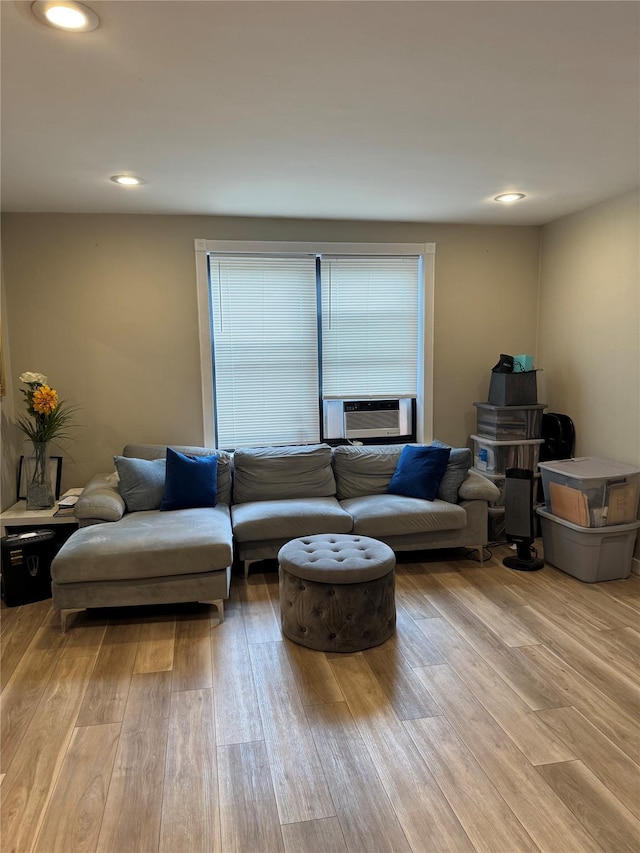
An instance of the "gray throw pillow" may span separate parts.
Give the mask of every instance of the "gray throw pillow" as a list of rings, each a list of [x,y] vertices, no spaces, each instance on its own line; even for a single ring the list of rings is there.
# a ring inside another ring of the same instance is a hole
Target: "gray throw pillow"
[[[164,493],[166,470],[166,463],[165,459],[148,460],[121,456],[114,456],[114,462],[119,478],[118,489],[124,501],[128,512],[142,511],[159,509]]]
[[[451,448],[448,465],[438,490],[437,498],[454,504],[458,502],[458,490],[464,481],[473,462],[473,454],[469,448]],[[437,447],[446,448],[451,446],[437,440],[433,440],[431,444]]]

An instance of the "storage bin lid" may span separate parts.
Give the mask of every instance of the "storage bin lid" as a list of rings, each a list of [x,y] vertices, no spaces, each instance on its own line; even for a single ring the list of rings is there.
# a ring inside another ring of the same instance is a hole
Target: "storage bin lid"
[[[495,483],[506,480],[506,473],[497,474],[493,474],[489,472],[472,467],[470,470],[490,480]],[[534,472],[533,476],[535,480],[536,478],[540,478],[541,474],[538,472]]]
[[[540,445],[544,443],[544,439],[531,439],[509,440],[493,440],[484,436],[471,435],[471,439],[479,443],[491,446],[505,447],[515,445]]]
[[[506,412],[511,414],[515,411],[522,410],[541,410],[548,407],[546,403],[514,405],[510,406],[500,406],[485,402],[475,402],[472,404],[478,408],[499,412]]]
[[[593,527],[585,527],[574,523],[560,517],[548,511],[546,505],[536,508],[537,514],[546,519],[583,534],[604,536],[619,533],[629,532],[640,528],[640,520],[636,520],[631,522],[622,524]]]
[[[540,468],[563,476],[582,480],[595,479],[609,479],[637,474],[640,473],[639,467],[597,457],[577,457],[571,459],[538,463]]]

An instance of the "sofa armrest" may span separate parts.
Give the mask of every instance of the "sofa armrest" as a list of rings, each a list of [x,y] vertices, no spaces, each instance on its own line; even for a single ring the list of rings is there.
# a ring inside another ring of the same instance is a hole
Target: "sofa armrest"
[[[497,501],[500,497],[500,491],[496,485],[487,478],[474,471],[469,470],[465,479],[459,488],[458,495],[460,500],[484,500],[488,502]]]
[[[81,522],[90,519],[94,522],[101,521],[111,522],[118,521],[125,514],[125,503],[118,490],[113,474],[98,474],[91,478],[81,494],[75,506],[74,513],[77,519]]]

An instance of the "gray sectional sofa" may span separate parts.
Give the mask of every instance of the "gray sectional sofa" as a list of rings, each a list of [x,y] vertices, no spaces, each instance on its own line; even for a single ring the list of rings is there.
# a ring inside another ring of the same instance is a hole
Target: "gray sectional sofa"
[[[158,508],[128,512],[115,473],[94,476],[75,505],[80,528],[65,544],[52,564],[53,607],[61,611],[63,630],[67,614],[88,607],[202,601],[216,603],[221,620],[234,557],[244,564],[245,578],[253,561],[276,557],[281,546],[295,537],[321,533],[357,533],[381,540],[397,551],[462,547],[478,549],[480,561],[487,541],[487,505],[498,497],[497,486],[471,470],[471,452],[465,448],[453,448],[437,495],[434,501],[386,493],[402,450],[401,445],[331,447],[324,445],[238,449],[233,455],[203,447],[171,446],[187,456],[218,455],[216,506],[162,511]],[[167,446],[130,444],[123,449],[125,459],[164,459]]]

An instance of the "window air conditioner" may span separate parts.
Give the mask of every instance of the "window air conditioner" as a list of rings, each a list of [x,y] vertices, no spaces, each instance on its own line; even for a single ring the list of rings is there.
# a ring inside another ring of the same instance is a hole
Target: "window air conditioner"
[[[344,403],[344,434],[347,439],[351,439],[396,436],[400,435],[400,416],[398,400],[373,400],[369,401],[353,401]]]
[[[393,399],[379,400],[323,400],[323,439],[337,439],[358,440],[374,438],[390,438],[402,436],[409,436],[413,434],[412,399]]]

